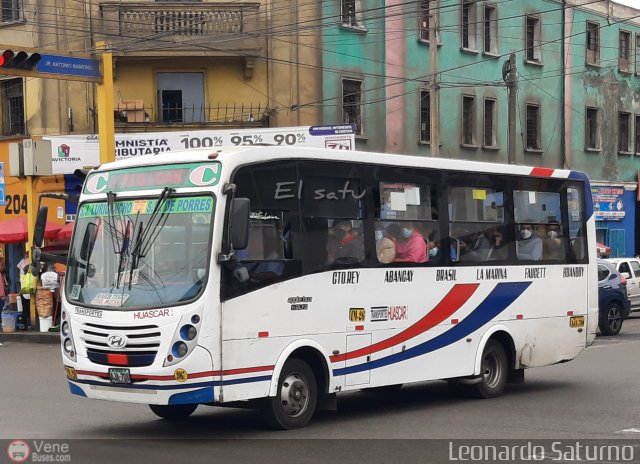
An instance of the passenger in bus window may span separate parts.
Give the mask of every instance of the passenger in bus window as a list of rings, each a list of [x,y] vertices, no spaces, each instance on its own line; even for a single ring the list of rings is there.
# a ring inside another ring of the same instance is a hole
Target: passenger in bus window
[[[557,261],[565,259],[565,252],[564,241],[560,234],[560,225],[557,223],[551,223],[547,225],[545,238],[543,243],[544,259]]]
[[[364,258],[364,243],[362,237],[352,228],[351,221],[347,220],[337,220],[330,229],[327,247],[327,257],[326,264],[329,265],[334,263],[341,264],[353,264],[361,262]]]
[[[543,244],[542,239],[533,233],[533,224],[528,222],[521,224],[519,232],[520,234],[520,238],[516,243],[517,258],[520,260],[524,260],[537,261],[542,259]]]
[[[396,237],[394,262],[404,262],[423,263],[428,261],[427,244],[424,238],[413,222],[403,222],[400,231],[400,236]]]
[[[392,239],[385,235],[385,231],[382,229],[378,229],[375,231],[376,247],[376,255],[379,263],[386,264],[393,262],[395,257],[395,245]]]
[[[508,249],[506,245],[505,234],[501,227],[496,226],[490,229],[489,237],[491,245],[489,252],[487,256],[487,260],[492,261],[497,261],[506,260],[508,256]]]

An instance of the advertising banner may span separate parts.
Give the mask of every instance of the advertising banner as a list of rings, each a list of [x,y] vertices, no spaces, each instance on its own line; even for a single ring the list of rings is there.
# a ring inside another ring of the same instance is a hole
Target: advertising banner
[[[255,129],[155,132],[115,134],[116,160],[126,159],[137,156],[152,155],[168,151],[204,148],[218,148],[226,146],[257,145],[292,146],[353,150],[355,146],[355,134],[353,125],[329,125],[327,126],[311,126],[280,128],[259,128]],[[52,141],[52,156],[53,174],[71,174],[77,169],[100,164],[98,135],[71,135],[45,137],[43,139]]]
[[[592,186],[591,188],[594,205],[595,219],[598,220],[620,220],[624,219],[625,215],[623,199],[624,191],[624,186]]]

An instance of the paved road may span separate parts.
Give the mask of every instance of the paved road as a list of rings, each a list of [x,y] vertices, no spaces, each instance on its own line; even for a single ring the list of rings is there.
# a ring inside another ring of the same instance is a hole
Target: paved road
[[[640,439],[640,314],[634,314],[624,325],[621,333],[614,337],[598,337],[595,344],[569,363],[526,371],[525,385],[509,386],[502,397],[490,400],[475,400],[455,397],[444,382],[429,382],[405,386],[395,397],[383,399],[362,392],[344,394],[339,397],[339,411],[321,412],[307,428],[286,432],[266,431],[257,412],[248,410],[202,407],[186,423],[172,424],[158,419],[143,405],[114,403],[80,398],[69,394],[57,345],[5,342],[0,348],[0,439],[71,439],[75,438],[126,439],[157,439],[150,448],[164,456],[181,456],[181,447],[188,446],[210,450],[209,442],[167,442],[168,439],[257,439],[245,442],[239,455],[238,446],[231,444],[218,450],[232,461],[236,458],[267,460],[264,453],[273,447],[275,463],[280,452],[277,443],[299,443],[288,448],[294,461],[309,462],[337,448],[372,453],[376,462],[392,462],[399,448],[407,450],[398,439],[580,439]],[[139,447],[135,443],[114,448],[116,441],[111,441],[110,450],[121,449],[125,456],[135,456]],[[417,448],[408,454],[423,458],[430,454]],[[364,441],[322,441],[322,439],[371,439]],[[312,438],[315,444],[299,446]],[[640,448],[636,447],[636,457],[640,463]]]

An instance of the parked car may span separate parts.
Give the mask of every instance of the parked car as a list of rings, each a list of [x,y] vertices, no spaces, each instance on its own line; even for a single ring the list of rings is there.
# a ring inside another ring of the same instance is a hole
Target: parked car
[[[640,311],[640,258],[612,258],[606,261],[612,262],[619,273],[627,279],[627,291],[632,311]]]
[[[601,258],[609,258],[611,252],[611,248],[604,244],[597,242],[596,244],[597,252],[597,256]]]
[[[627,294],[627,284],[628,280],[618,271],[613,263],[599,259],[598,262],[598,282],[599,304],[599,326],[600,332],[604,335],[615,335],[619,333],[622,327],[623,321],[628,317],[630,310],[630,303]]]

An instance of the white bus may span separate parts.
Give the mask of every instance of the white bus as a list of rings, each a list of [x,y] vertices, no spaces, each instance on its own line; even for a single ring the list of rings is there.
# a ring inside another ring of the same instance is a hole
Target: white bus
[[[160,418],[187,418],[200,405],[247,404],[262,408],[269,423],[284,429],[305,426],[318,408],[334,408],[338,392],[370,388],[391,395],[404,383],[443,379],[482,398],[498,396],[508,381],[524,381],[524,369],[569,361],[594,341],[598,318],[594,219],[588,178],[574,171],[373,153],[261,146],[173,152],[110,163],[91,171],[84,182],[65,278],[61,333],[62,354],[71,393],[90,398],[148,404]]]

